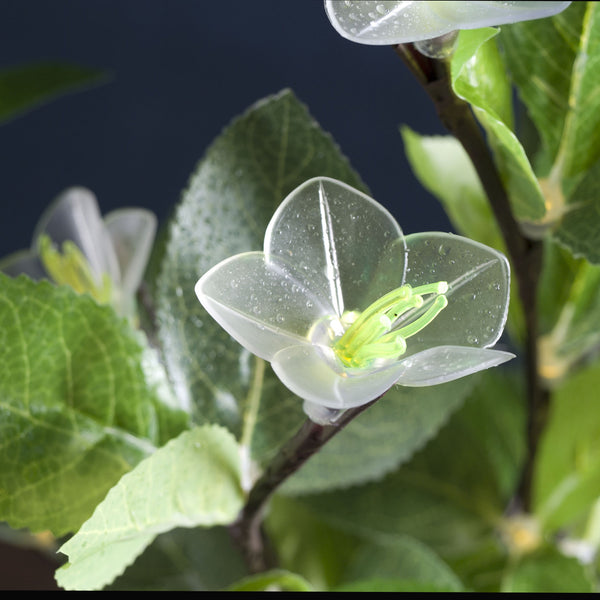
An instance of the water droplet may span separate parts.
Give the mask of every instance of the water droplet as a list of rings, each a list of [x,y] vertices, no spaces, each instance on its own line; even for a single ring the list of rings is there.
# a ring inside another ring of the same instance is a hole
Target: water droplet
[[[307,300],[306,303],[306,307],[308,308],[312,308],[314,304],[311,300]]]
[[[439,246],[438,251],[439,255],[442,256],[446,256],[449,254],[450,250],[451,249],[446,246],[443,245],[443,244]]]
[[[376,7],[377,12],[378,12],[383,15],[386,11],[385,6],[382,4],[378,4]]]
[[[477,337],[473,335],[469,335],[468,337],[467,335],[467,342],[470,344],[476,344],[478,343],[478,339]]]

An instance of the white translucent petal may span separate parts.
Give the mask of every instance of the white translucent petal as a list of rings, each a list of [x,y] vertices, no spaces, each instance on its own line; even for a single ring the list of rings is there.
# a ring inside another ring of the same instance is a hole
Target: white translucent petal
[[[509,263],[504,255],[489,247],[464,237],[437,232],[406,235],[408,251],[406,282],[414,287],[439,281],[445,281],[451,286],[447,294],[448,305],[436,318],[419,333],[408,339],[408,353],[412,354],[427,348],[446,345],[488,347],[496,343],[502,333],[508,313],[510,282]]]
[[[63,241],[70,240],[76,244],[88,261],[93,272],[99,277],[104,273],[108,274],[113,281],[119,281],[120,275],[117,258],[109,236],[102,220],[96,199],[92,192],[84,188],[69,188],[57,197],[54,201],[46,210],[38,222],[34,235],[33,247],[37,249],[37,241],[41,234],[47,234],[54,244],[61,250]]]
[[[341,182],[329,178],[321,177],[309,180],[294,190],[282,203],[272,218],[266,231],[264,248],[266,254],[282,258],[292,264],[299,277],[313,290],[322,290],[328,297],[337,314],[341,315],[344,310],[362,310],[385,293],[402,285],[405,265],[405,247],[403,234],[398,224],[387,210],[368,196]]]
[[[417,387],[435,385],[454,380],[479,371],[499,365],[515,357],[512,353],[496,350],[457,346],[437,346],[411,356],[401,361],[400,365],[404,367],[404,371],[398,377],[396,383],[400,385]]]
[[[329,348],[315,345],[311,346],[301,346],[291,346],[280,351],[273,357],[271,364],[276,374],[291,391],[306,401],[333,409],[342,409],[360,406],[380,396],[390,388],[405,369],[399,362],[385,368],[367,371],[345,370],[336,364]]]
[[[150,211],[139,208],[128,208],[113,211],[105,216],[104,222],[113,243],[121,273],[121,287],[124,292],[131,295],[135,293],[142,279],[151,252],[157,225],[156,216]]]
[[[462,2],[444,1],[352,0],[325,0],[325,9],[334,28],[344,37],[355,42],[373,45],[382,45],[412,42],[437,37],[458,29],[470,29],[504,24],[550,16],[564,10],[571,2],[527,1],[466,1]]]
[[[22,250],[7,256],[0,261],[0,271],[12,277],[15,277],[21,274],[25,274],[35,280],[47,278],[47,274],[40,261],[37,253],[31,250]]]
[[[226,331],[248,350],[269,361],[277,351],[292,344],[307,343],[312,328],[321,318],[334,314],[324,291],[308,289],[304,282],[295,277],[289,266],[280,260],[268,259],[263,252],[250,252],[226,259],[207,272],[196,284],[195,291],[200,301],[205,308]]]

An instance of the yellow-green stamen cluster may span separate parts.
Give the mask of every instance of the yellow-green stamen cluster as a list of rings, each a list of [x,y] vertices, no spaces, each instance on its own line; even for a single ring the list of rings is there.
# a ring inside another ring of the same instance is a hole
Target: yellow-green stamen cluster
[[[102,304],[108,304],[112,297],[112,289],[110,277],[104,272],[99,283],[88,262],[80,250],[73,242],[68,240],[63,243],[61,252],[55,248],[47,235],[42,235],[39,240],[39,254],[44,267],[53,280],[58,284],[65,284],[70,286],[78,293],[88,293],[98,302]]]
[[[333,346],[335,353],[346,367],[365,368],[371,366],[377,359],[393,360],[405,353],[407,345],[406,339],[416,334],[433,321],[448,304],[445,294],[448,289],[448,283],[442,281],[413,288],[408,284],[395,289],[377,300],[358,316]],[[402,327],[395,328],[408,311],[421,308],[425,302],[422,296],[436,294],[427,310],[417,318]]]

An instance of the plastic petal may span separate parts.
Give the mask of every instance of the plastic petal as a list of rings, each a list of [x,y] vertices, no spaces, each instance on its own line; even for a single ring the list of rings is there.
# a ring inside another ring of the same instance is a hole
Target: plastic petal
[[[133,295],[139,286],[144,274],[151,251],[156,231],[157,223],[156,216],[150,211],[139,208],[129,208],[116,210],[106,215],[104,221],[107,230],[112,240],[121,272],[121,288],[126,294]]]
[[[341,182],[329,178],[321,177],[309,180],[296,189],[284,200],[271,219],[265,235],[264,253],[287,260],[310,289],[325,291],[338,317],[345,310],[362,310],[385,293],[402,285],[406,260],[404,237],[398,224],[387,210],[368,196]]]
[[[334,368],[335,363],[329,348],[315,345],[303,345],[301,346],[291,346],[280,351],[272,359],[272,368],[283,383],[293,392],[306,401],[333,409],[342,409],[360,406],[382,395],[393,385],[405,368],[400,362],[383,368],[360,372]]]
[[[412,234],[407,236],[408,258],[406,282],[414,286],[445,280],[449,284],[448,305],[437,317],[418,334],[409,338],[407,352],[412,354],[430,347],[447,345],[485,347],[493,345],[501,335],[507,318],[510,286],[510,274],[508,261],[504,255],[489,247],[464,237],[438,232]]]
[[[325,0],[325,10],[334,28],[344,37],[355,42],[373,45],[383,45],[413,42],[437,37],[458,29],[468,29],[505,24],[551,16],[564,10],[571,2],[531,1],[466,1],[462,2],[444,1],[352,0]]]
[[[198,298],[204,307],[227,332],[251,352],[269,361],[277,351],[288,346],[307,343],[311,328],[320,318],[333,314],[333,309],[326,296],[320,297],[293,273],[289,265],[280,260],[270,259],[262,252],[252,252],[234,256],[220,263],[207,272],[197,283],[195,289]]]
[[[512,353],[496,350],[457,346],[438,346],[408,357],[399,364],[404,367],[404,371],[398,377],[396,383],[400,385],[416,387],[435,385],[454,380],[501,364],[515,357]]]
[[[57,197],[44,213],[37,225],[34,235],[34,250],[37,246],[37,239],[43,234],[47,234],[55,245],[61,246],[64,241],[71,240],[78,246],[89,263],[92,270],[98,277],[107,272],[113,281],[119,281],[120,277],[118,262],[109,236],[104,226],[94,194],[85,188],[69,188]]]

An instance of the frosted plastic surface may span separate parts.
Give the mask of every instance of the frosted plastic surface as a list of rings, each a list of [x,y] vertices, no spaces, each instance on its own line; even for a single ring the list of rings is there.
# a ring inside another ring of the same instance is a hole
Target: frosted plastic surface
[[[363,371],[337,369],[333,357],[327,355],[329,349],[316,346],[292,346],[282,350],[275,355],[272,361],[272,367],[279,378],[291,391],[307,401],[334,409],[341,408],[349,408],[362,405],[380,396],[393,385],[404,368],[400,362],[382,369]]]
[[[405,359],[401,363],[405,370],[401,373],[396,382],[400,385],[416,387],[435,385],[451,381],[491,367],[497,366],[515,357],[512,353],[496,350],[458,346],[438,346],[421,352]]]
[[[458,29],[471,29],[505,24],[541,18],[557,14],[566,8],[571,2],[531,1],[408,1],[378,0],[325,0],[325,9],[332,24],[342,36],[355,42],[373,45],[380,45],[406,43],[437,37]]]
[[[406,239],[408,251],[406,282],[414,287],[437,281],[445,281],[450,285],[447,293],[448,305],[429,325],[418,334],[408,339],[407,355],[433,346],[450,345],[485,347],[493,345],[500,337],[507,319],[510,285],[510,277],[508,261],[501,253],[470,239],[455,235],[437,232],[410,234]]]
[[[70,188],[60,195],[47,209],[38,223],[34,236],[34,247],[38,238],[43,234],[47,234],[60,251],[65,240],[72,240],[79,248],[88,261],[93,272],[99,276],[103,273],[107,273],[113,281],[120,281],[120,274],[117,258],[110,238],[105,228],[95,196],[88,190],[83,188]]]
[[[237,255],[220,263],[205,274],[198,282],[195,289],[200,301],[213,318],[240,343],[259,357],[270,360],[276,352],[290,344],[307,343],[310,330],[321,317],[334,314],[325,289],[308,288],[305,282],[296,277],[294,271],[282,261],[269,260],[262,251]]]
[[[289,262],[309,288],[327,293],[331,305],[338,316],[345,310],[363,310],[375,300],[403,283],[405,263],[405,244],[401,229],[388,211],[368,196],[341,182],[327,178],[315,178],[308,181],[292,192],[282,203],[271,220],[266,233],[264,248],[267,255],[281,258]]]
[[[126,294],[134,294],[140,284],[151,252],[156,230],[157,222],[155,215],[146,209],[130,208],[132,209],[119,209],[106,215],[104,222],[115,250],[121,273],[121,287]]]

